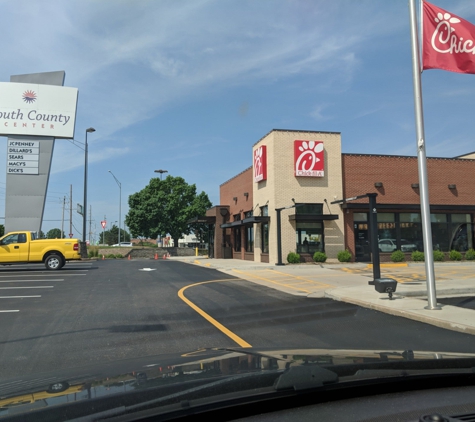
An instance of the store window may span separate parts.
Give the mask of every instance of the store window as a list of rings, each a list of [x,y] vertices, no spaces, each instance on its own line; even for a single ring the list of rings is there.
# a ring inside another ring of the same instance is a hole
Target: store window
[[[450,250],[454,249],[461,252],[464,252],[473,247],[473,225],[471,222],[471,214],[453,214],[449,217],[451,217],[450,232],[451,236],[450,243]]]
[[[308,203],[304,204],[295,204],[297,205],[295,209],[296,210],[296,214],[301,214],[299,215],[306,214],[323,214],[323,204],[319,203]]]
[[[354,225],[355,247],[355,261],[367,261],[371,259],[370,256],[369,233],[368,228],[368,213],[354,213]]]
[[[316,251],[324,252],[323,224],[324,223],[318,222],[313,223],[311,222],[296,222],[296,247],[297,253],[308,253],[313,255]]]
[[[262,223],[261,226],[261,247],[262,253],[269,253],[269,224],[267,223]]]
[[[254,250],[254,230],[252,224],[251,226],[247,226],[245,230],[246,230],[246,252],[253,252]]]
[[[423,236],[421,214],[417,213],[378,213],[378,246],[381,252],[391,252],[397,249],[407,252],[411,252],[415,250],[424,251]],[[470,214],[456,214],[434,213],[430,215],[433,249],[445,252],[453,249],[463,252],[474,247],[474,227],[472,221],[474,217]],[[355,237],[356,259],[361,260],[369,259],[369,245],[367,217],[367,213],[354,213],[354,231]]]
[[[432,241],[433,250],[448,251],[449,245],[449,235],[447,214],[430,214],[431,221]]]
[[[241,228],[239,227],[235,227],[234,230],[234,251],[236,252],[240,252],[241,250]]]
[[[381,241],[385,239],[391,239],[395,244],[397,237],[396,228],[395,213],[377,213],[378,235],[378,240]]]
[[[266,254],[269,253],[269,223],[265,222],[260,224],[261,228],[261,252]],[[260,208],[260,215],[263,216],[268,216],[268,206],[266,205],[261,207]]]
[[[420,213],[401,213],[399,217],[400,218],[400,222],[401,244],[410,245],[406,249],[412,249],[420,251],[424,251],[423,242],[423,237],[422,230],[421,217]]]

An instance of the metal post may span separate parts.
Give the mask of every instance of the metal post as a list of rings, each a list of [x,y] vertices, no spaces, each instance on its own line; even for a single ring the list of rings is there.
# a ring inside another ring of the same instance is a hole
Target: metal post
[[[62,214],[61,231],[61,238],[63,238],[64,228],[64,214],[65,208],[66,196],[64,196],[63,199],[63,205]]]
[[[376,199],[377,193],[368,193],[367,195],[369,199],[369,222],[370,238],[372,259],[373,269],[373,280],[381,278],[380,265],[380,261],[378,241],[377,211],[376,204]]]
[[[421,72],[419,46],[417,31],[417,20],[415,0],[409,0],[409,4],[411,36],[411,45],[413,69],[414,99],[415,114],[419,180],[420,191],[421,211],[425,260],[428,305],[425,309],[434,310],[442,309],[437,305],[433,254],[432,237],[430,215],[430,205],[428,193],[428,186],[427,167],[425,149],[425,142],[421,80]]]
[[[84,189],[83,212],[83,225],[82,240],[83,244],[81,248],[81,253],[82,257],[87,257],[86,242],[86,237],[87,205],[87,187],[88,165],[88,144],[87,137],[88,133],[96,132],[94,128],[90,127],[91,128],[86,129],[85,136],[85,157],[84,180]]]
[[[276,210],[275,208],[276,214],[276,220],[277,240],[277,244],[278,262],[275,264],[280,266],[284,265],[282,261],[282,251],[281,230],[281,212],[283,208],[277,208]]]
[[[70,218],[69,223],[70,221],[69,227],[70,225],[69,231],[70,236],[73,233],[72,228],[72,208],[73,204],[72,199],[72,185],[70,185]]]
[[[119,246],[121,242],[121,184],[112,172],[109,169],[109,171],[115,180],[117,184],[119,187],[119,221],[118,219],[119,225],[119,229],[118,240]]]

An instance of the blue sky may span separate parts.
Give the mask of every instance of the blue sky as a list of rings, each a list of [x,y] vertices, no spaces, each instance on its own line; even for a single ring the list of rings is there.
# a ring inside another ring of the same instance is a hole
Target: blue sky
[[[93,126],[97,131],[89,135],[89,163],[88,204],[92,206],[93,231],[101,232],[100,221],[106,216],[108,227],[119,218],[119,188],[108,170],[112,171],[122,184],[122,220],[128,210],[127,197],[147,185],[157,169],[166,169],[170,175],[182,177],[208,194],[213,204],[219,204],[219,185],[251,165],[253,144],[272,129],[285,129],[342,132],[342,152],[415,155],[416,149],[408,5],[407,0],[258,0],[162,0],[56,1],[0,0],[2,11],[0,81],[9,81],[10,75],[62,70],[66,72],[65,85],[79,88],[75,139],[83,143],[86,128]],[[473,125],[474,76],[431,70],[422,75],[427,156],[451,157],[475,151]],[[68,140],[56,140],[43,226],[44,231],[61,226],[62,202],[73,185],[73,204],[82,203],[84,152]],[[432,3],[475,23],[475,2],[467,0],[440,0]],[[81,237],[81,216],[73,210],[74,236]],[[4,210],[5,168],[0,174],[0,209]],[[6,142],[4,138],[0,161],[5,166]]]

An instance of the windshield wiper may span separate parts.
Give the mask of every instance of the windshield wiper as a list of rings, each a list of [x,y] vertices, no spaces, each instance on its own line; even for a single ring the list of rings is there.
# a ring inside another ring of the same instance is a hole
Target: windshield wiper
[[[326,384],[338,383],[339,379],[338,375],[334,372],[316,365],[310,366],[297,366],[291,367],[287,370],[275,381],[274,385],[275,391],[285,390],[291,388],[297,391],[320,387]]]

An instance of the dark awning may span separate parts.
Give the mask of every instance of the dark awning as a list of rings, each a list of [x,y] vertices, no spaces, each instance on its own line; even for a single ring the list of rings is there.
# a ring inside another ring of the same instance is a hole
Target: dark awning
[[[201,223],[212,224],[216,223],[216,216],[199,216],[192,218],[187,221],[187,224]]]
[[[268,216],[253,216],[246,218],[243,220],[243,224],[265,223],[270,221],[270,217]]]
[[[220,228],[224,229],[227,228],[237,227],[238,226],[247,225],[259,223],[267,222],[271,221],[269,216],[251,216],[253,217],[244,218],[246,219],[231,222],[220,225]]]
[[[224,228],[228,228],[235,227],[243,225],[243,220],[238,220],[229,223],[221,224],[220,227],[224,229]]]
[[[291,214],[293,215],[289,215],[289,221],[304,222],[318,222],[326,220],[336,220],[340,217],[336,214]]]

